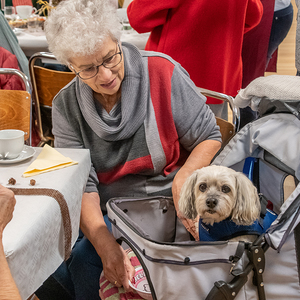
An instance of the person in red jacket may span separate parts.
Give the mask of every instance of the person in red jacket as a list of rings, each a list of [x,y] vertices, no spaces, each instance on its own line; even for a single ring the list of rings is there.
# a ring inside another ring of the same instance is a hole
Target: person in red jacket
[[[241,0],[237,1],[229,0],[203,0],[199,1],[181,0],[133,0],[127,8],[128,19],[132,27],[139,33],[151,32],[145,48],[147,50],[162,52],[169,55],[183,66],[190,75],[196,86],[227,94],[235,97],[242,85],[242,62],[241,53],[244,34],[259,24],[263,13],[263,8],[260,0]],[[208,98],[207,102],[217,116],[227,119],[227,105],[223,105],[221,100]]]
[[[14,75],[0,75],[0,89],[13,90],[24,90],[25,88],[23,84],[21,79],[18,76]],[[0,67],[3,68],[12,68],[20,70],[19,69],[18,62],[16,56],[9,52],[9,51],[2,47],[0,47]]]

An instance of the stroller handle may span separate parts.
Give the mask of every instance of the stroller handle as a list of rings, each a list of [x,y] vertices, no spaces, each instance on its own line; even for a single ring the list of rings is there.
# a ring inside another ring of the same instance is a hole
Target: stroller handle
[[[231,96],[221,93],[198,87],[198,90],[205,96],[211,97],[216,99],[224,101],[228,103],[232,111],[232,123],[234,124],[236,131],[236,133],[239,129],[240,121],[240,112],[238,107],[234,104],[233,99],[235,99]]]

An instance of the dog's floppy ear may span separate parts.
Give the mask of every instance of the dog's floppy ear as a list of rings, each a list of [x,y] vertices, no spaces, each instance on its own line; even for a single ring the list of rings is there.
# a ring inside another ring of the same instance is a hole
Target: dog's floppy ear
[[[253,222],[259,218],[261,208],[259,199],[256,187],[253,184],[243,173],[236,172],[236,202],[232,212],[232,220],[238,225],[249,225],[253,224]]]
[[[183,216],[189,219],[194,219],[197,217],[197,213],[195,205],[195,199],[196,201],[195,192],[195,187],[197,180],[197,176],[198,176],[197,172],[193,172],[191,176],[189,176],[183,185],[181,190],[180,195],[178,206],[179,206],[179,210]]]

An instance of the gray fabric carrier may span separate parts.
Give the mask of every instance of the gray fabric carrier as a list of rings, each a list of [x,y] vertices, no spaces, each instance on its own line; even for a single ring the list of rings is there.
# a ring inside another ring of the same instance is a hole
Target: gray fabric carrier
[[[263,107],[270,107],[274,101],[264,98],[261,102],[261,118],[250,123],[237,133],[229,143],[215,159],[212,164],[226,166],[242,172],[246,158],[251,157],[256,158],[256,181],[260,193],[273,203],[273,208],[278,216],[266,233],[261,236],[252,244],[248,243],[227,241],[219,242],[192,242],[188,233],[177,219],[172,199],[167,197],[156,197],[140,199],[124,198],[111,198],[107,204],[108,215],[113,225],[113,233],[135,251],[144,269],[151,291],[153,300],[164,299],[192,300],[196,299],[217,300],[228,299],[247,300],[254,299],[265,300],[300,299],[299,268],[300,254],[300,183],[300,122],[296,114],[283,111],[276,113],[269,113],[269,109],[264,110]],[[288,176],[292,176],[296,188],[284,202],[284,184]]]

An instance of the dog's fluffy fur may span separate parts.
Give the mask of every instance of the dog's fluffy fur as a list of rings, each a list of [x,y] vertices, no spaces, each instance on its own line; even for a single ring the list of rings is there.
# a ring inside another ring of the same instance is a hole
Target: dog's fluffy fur
[[[189,219],[194,219],[199,215],[203,222],[211,225],[215,222],[219,222],[229,217],[232,221],[238,225],[251,225],[259,218],[260,212],[260,203],[256,188],[248,178],[243,173],[237,172],[227,167],[211,165],[195,171],[186,181],[182,188],[179,203],[179,210],[183,216]]]

